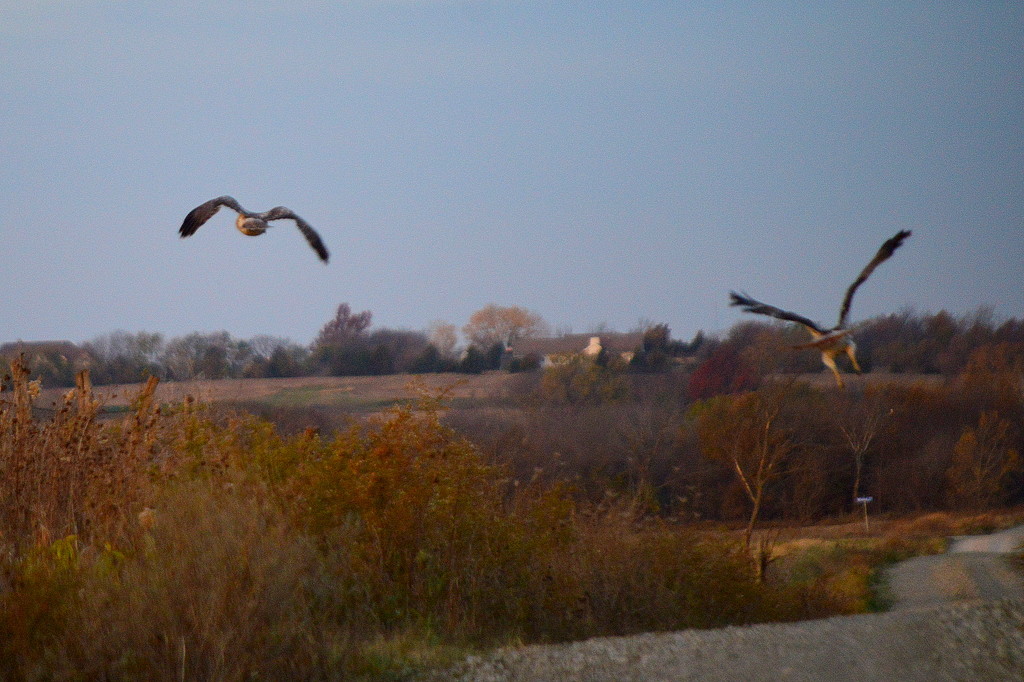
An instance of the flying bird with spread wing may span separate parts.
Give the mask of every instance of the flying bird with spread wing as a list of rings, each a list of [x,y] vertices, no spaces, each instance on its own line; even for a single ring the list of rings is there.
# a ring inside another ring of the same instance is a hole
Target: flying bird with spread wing
[[[815,348],[821,352],[823,362],[833,373],[840,388],[844,388],[844,383],[835,361],[835,356],[845,352],[856,371],[862,373],[856,358],[856,346],[851,336],[852,330],[846,326],[853,297],[859,286],[865,282],[877,266],[889,258],[912,233],[908,230],[903,230],[884,242],[874,257],[864,268],[847,290],[841,306],[837,325],[830,329],[825,329],[804,316],[768,305],[742,294],[730,292],[731,306],[741,306],[745,312],[765,315],[800,324],[809,330],[813,338],[811,342],[793,347],[798,349]]]
[[[225,206],[237,212],[236,226],[239,231],[248,236],[260,236],[270,227],[269,222],[274,220],[285,219],[293,220],[309,244],[323,262],[328,263],[329,253],[318,233],[300,217],[287,208],[279,206],[262,213],[251,212],[241,207],[235,199],[229,196],[222,196],[206,202],[191,210],[185,218],[179,230],[180,237],[184,238],[192,235],[219,210],[221,206]]]

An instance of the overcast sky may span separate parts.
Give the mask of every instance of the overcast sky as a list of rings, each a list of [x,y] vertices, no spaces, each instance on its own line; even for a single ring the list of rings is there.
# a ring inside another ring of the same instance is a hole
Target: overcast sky
[[[1024,4],[1017,2],[652,2],[428,0],[216,3],[0,0],[0,341],[56,339],[83,341],[118,329],[175,335],[224,330],[240,338],[267,333],[309,343],[341,302],[373,313],[374,325],[421,330],[437,319],[461,325],[488,303],[526,306],[559,330],[632,329],[642,320],[668,323],[676,339],[726,329],[742,317],[726,300],[731,288],[833,325],[844,290],[883,241],[902,228],[914,235],[861,289],[853,305],[853,321],[902,309],[965,314],[990,305],[998,317],[1024,317]],[[289,220],[256,239],[240,235],[227,208],[185,241],[176,234],[184,215],[197,204],[226,193],[254,211],[286,205],[318,229],[331,251],[331,263],[322,265]]]

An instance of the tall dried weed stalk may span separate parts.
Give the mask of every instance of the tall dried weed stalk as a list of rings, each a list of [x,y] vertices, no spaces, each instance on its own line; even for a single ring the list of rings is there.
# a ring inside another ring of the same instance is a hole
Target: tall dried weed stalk
[[[39,382],[29,380],[29,369],[20,357],[11,363],[11,375],[5,379],[0,397],[0,480],[5,481],[0,498],[0,543],[6,546],[23,545],[27,540],[43,544],[72,534],[86,541],[94,532],[109,533],[124,520],[141,511],[147,488],[146,470],[154,450],[158,408],[152,402],[158,379],[151,377],[134,401],[133,410],[120,422],[100,422],[100,405],[93,394],[87,369],[78,373],[75,386],[52,409],[52,419],[36,420],[34,402],[39,392]]]

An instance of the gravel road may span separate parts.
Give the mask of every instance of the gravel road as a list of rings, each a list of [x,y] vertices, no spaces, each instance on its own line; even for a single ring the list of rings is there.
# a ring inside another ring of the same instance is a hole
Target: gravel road
[[[894,566],[887,574],[887,581],[894,603],[893,611],[919,608],[973,600],[989,600],[1007,598],[1024,600],[1024,584],[1019,569],[1014,569],[1005,556],[1024,542],[1024,526],[988,535],[972,536],[954,539],[947,553],[942,555],[916,557]]]
[[[1024,526],[988,536],[973,536],[954,540],[947,555],[915,558],[891,568],[886,577],[895,605],[888,613],[840,617],[789,624],[773,624],[595,639],[575,643],[500,650],[484,657],[474,657],[441,675],[441,679],[484,681],[549,681],[790,680],[868,681],[881,680],[1024,680],[1024,580],[1008,563],[1005,554],[1024,542]]]

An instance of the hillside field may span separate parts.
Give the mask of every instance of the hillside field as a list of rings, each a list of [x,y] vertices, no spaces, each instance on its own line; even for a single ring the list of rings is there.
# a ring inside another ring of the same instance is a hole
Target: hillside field
[[[190,396],[199,402],[214,403],[260,403],[272,407],[321,407],[355,411],[375,411],[400,401],[416,398],[423,390],[432,395],[444,390],[447,397],[462,404],[500,400],[523,395],[537,382],[538,375],[534,373],[517,374],[500,371],[491,371],[478,374],[440,373],[422,374],[397,374],[376,376],[308,377],[198,380],[182,382],[162,382],[157,386],[156,399],[162,403],[178,403]],[[936,383],[943,380],[937,375],[871,373],[863,375],[848,374],[845,378],[849,386],[857,388],[869,383]],[[108,409],[126,407],[141,384],[118,384],[94,387],[94,393]],[[47,407],[59,401],[68,388],[50,388],[42,390],[36,403],[37,407]],[[800,380],[819,387],[828,387],[834,383],[830,374],[822,373],[799,375]]]
[[[283,407],[326,407],[360,409],[371,409],[416,397],[423,388],[431,394],[446,390],[448,396],[457,400],[485,400],[506,397],[522,380],[522,376],[503,372],[488,372],[481,374],[401,374],[377,376],[311,377],[199,380],[184,382],[161,382],[156,389],[156,399],[162,403],[179,403],[189,395],[198,401],[210,403],[239,402],[254,402]],[[94,394],[108,408],[125,407],[138,391],[138,384],[94,386]],[[46,407],[58,401],[69,389],[54,388],[42,390],[36,406]]]

